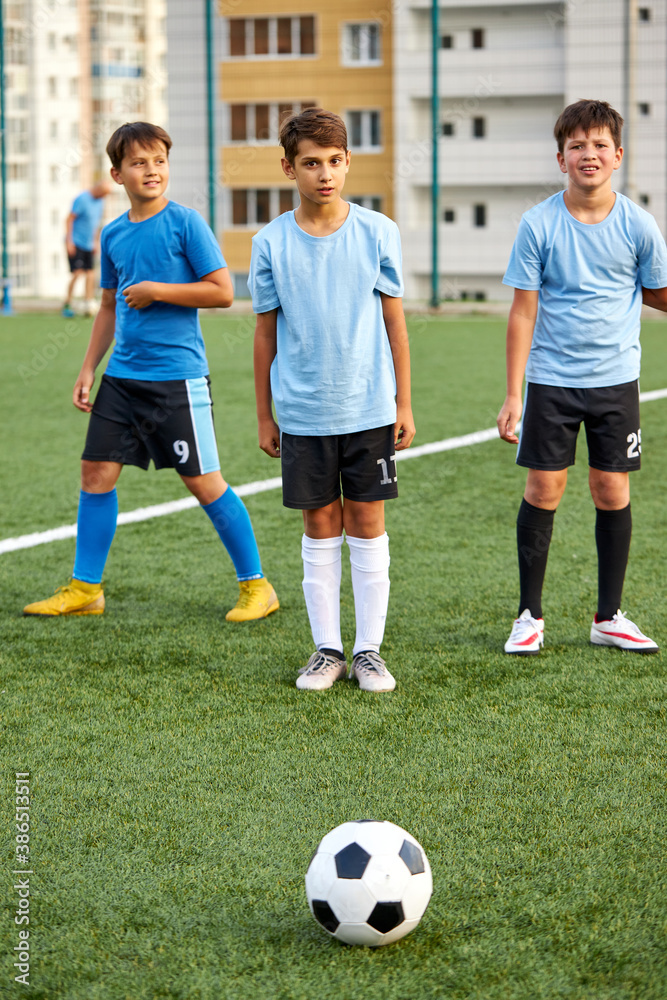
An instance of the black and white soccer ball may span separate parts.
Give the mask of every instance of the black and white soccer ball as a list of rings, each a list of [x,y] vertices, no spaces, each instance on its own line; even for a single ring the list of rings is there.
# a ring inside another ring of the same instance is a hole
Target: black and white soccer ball
[[[323,838],[313,856],[305,877],[306,892],[312,915],[330,935],[347,944],[377,947],[397,941],[416,927],[425,911],[432,893],[432,877],[429,862],[423,849],[413,836],[389,821],[360,820],[341,824]]]

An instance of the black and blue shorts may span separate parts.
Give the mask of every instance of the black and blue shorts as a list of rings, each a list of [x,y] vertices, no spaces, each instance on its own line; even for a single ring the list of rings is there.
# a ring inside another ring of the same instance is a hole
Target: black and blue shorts
[[[639,383],[635,381],[607,387],[583,388],[560,387],[531,383],[527,385],[517,458],[517,465],[536,470],[560,471],[575,463],[577,437],[582,423],[585,429],[588,448],[589,466],[597,470],[622,473],[639,469],[641,464],[641,437],[639,407]]]
[[[152,459],[156,469],[173,468],[181,475],[190,477],[220,470],[213,419],[209,377],[163,381],[147,381],[113,377],[104,374],[93,405],[82,459],[90,461],[108,461],[137,466],[145,470]]]
[[[394,438],[394,424],[344,435],[314,436],[301,436],[282,433],[280,446],[284,506],[302,510],[318,509],[327,506],[343,495],[348,500],[369,502],[391,499],[398,496]]]

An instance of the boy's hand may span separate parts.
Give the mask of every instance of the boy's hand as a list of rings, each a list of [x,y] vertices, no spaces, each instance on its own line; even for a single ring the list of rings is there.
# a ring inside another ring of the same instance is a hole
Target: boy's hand
[[[513,444],[518,444],[518,437],[515,432],[517,424],[521,416],[522,410],[522,399],[518,396],[510,396],[508,395],[505,400],[497,418],[497,424],[499,433],[501,438],[506,441]]]
[[[73,392],[73,405],[82,411],[88,413],[92,411],[92,405],[89,400],[90,395],[90,391],[94,382],[94,372],[89,372],[82,369],[75,384]]]
[[[122,293],[128,306],[135,309],[142,309],[152,304],[155,300],[155,283],[150,281],[143,281],[127,287]]]
[[[403,450],[409,448],[415,436],[416,430],[411,409],[412,408],[397,406],[397,417],[394,429],[395,450]]]
[[[277,424],[272,418],[259,422],[258,426],[259,436],[259,447],[271,457],[280,457],[280,432]]]

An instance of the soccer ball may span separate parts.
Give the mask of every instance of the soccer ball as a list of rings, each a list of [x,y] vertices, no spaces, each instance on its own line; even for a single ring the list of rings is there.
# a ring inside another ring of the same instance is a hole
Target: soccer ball
[[[397,941],[415,928],[426,910],[432,891],[432,877],[429,862],[420,844],[402,828],[388,821],[361,820],[341,824],[323,838],[313,856],[305,877],[306,892],[312,915],[330,935],[348,944],[376,947]]]

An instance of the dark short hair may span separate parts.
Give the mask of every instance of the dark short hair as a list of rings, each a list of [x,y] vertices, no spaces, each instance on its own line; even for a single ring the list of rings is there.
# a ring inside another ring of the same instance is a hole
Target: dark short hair
[[[338,115],[320,108],[309,107],[297,114],[291,115],[282,122],[280,128],[280,142],[284,149],[286,159],[291,163],[295,161],[298,151],[299,142],[303,140],[310,140],[323,147],[334,147],[339,148],[347,152],[347,133],[345,124],[342,118]]]
[[[146,122],[132,122],[120,126],[112,135],[107,144],[106,151],[114,168],[119,170],[123,158],[135,143],[149,149],[160,143],[164,144],[168,154],[173,142],[168,134],[162,127]]]
[[[617,149],[621,146],[622,129],[624,121],[620,114],[605,101],[581,99],[565,108],[559,117],[554,128],[554,135],[558,144],[558,151],[563,153],[566,140],[571,137],[578,128],[582,128],[587,136],[592,129],[601,129],[608,128]]]

